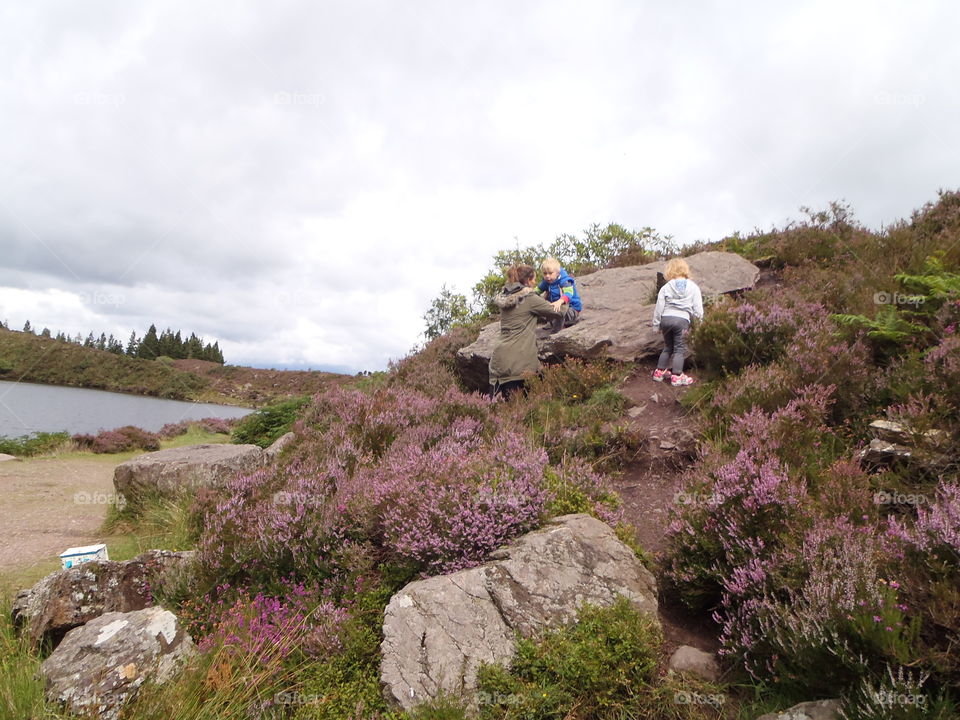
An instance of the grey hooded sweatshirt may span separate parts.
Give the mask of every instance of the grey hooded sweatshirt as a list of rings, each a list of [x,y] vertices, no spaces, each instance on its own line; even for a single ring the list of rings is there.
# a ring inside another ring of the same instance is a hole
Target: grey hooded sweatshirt
[[[691,322],[694,318],[701,319],[703,315],[702,295],[699,286],[693,281],[686,278],[674,278],[666,283],[659,291],[653,319],[653,327],[658,330],[663,316],[681,317]]]
[[[500,321],[500,342],[491,356],[489,363],[489,380],[491,385],[523,379],[527,375],[536,373],[540,367],[535,334],[538,317],[551,318],[563,317],[565,310],[555,311],[550,303],[534,293],[533,289],[517,283],[510,283],[494,298],[494,302],[502,311]]]

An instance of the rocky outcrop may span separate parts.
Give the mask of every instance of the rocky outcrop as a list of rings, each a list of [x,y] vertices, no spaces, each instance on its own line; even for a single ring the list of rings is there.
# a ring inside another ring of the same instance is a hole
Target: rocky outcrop
[[[127,613],[113,612],[105,614],[69,632],[54,652],[42,663],[41,672],[45,679],[47,700],[63,706],[72,713],[109,720],[115,720],[124,704],[134,697],[145,681],[150,680],[163,684],[173,676],[181,664],[195,652],[195,645],[173,614],[159,606]]]
[[[251,473],[264,466],[269,461],[265,451],[256,445],[203,444],[162,450],[145,454],[120,464],[115,470],[113,482],[117,493],[133,504],[141,497],[157,496],[175,498],[203,487],[220,487],[240,473]]]
[[[381,680],[387,702],[408,709],[442,692],[459,694],[470,700],[475,692],[476,672],[481,663],[507,663],[513,655],[515,634],[531,635],[543,629],[572,623],[582,604],[611,605],[619,594],[626,597],[640,609],[657,617],[656,581],[631,550],[618,539],[610,527],[590,516],[577,514],[558,517],[543,528],[525,535],[496,552],[488,563],[468,570],[410,583],[392,598],[386,609],[383,630]]]
[[[709,682],[716,682],[720,675],[718,663],[714,654],[700,650],[691,646],[684,645],[677,648],[672,655],[668,663],[669,670],[681,673],[689,673]]]
[[[128,612],[143,609],[152,605],[151,587],[165,571],[185,562],[193,553],[150,550],[129,561],[121,562],[106,561],[86,563],[50,574],[28,590],[22,590],[17,594],[12,610],[13,623],[36,644],[47,643],[55,647],[67,632],[107,612]]]
[[[585,358],[608,357],[623,361],[634,361],[660,353],[662,342],[661,334],[651,327],[657,287],[657,273],[662,272],[666,263],[662,261],[640,266],[607,269],[577,278],[577,286],[584,304],[584,310],[578,323],[555,334],[538,338],[541,360],[550,361],[571,357]],[[732,253],[709,251],[686,257],[694,278],[705,297],[752,288],[759,275],[759,268],[740,256]],[[486,326],[474,343],[457,352],[457,369],[465,384],[475,389],[485,389],[488,384],[488,361],[499,340],[499,321]]]
[[[268,462],[272,462],[280,455],[283,450],[292,444],[295,438],[295,433],[291,432],[287,432],[272,443],[269,447],[264,450],[264,453]]]
[[[947,432],[937,429],[931,429],[924,432],[915,432],[908,426],[895,421],[876,419],[869,424],[869,431],[873,437],[868,445],[860,453],[861,463],[873,467],[889,465],[897,461],[910,461],[931,471],[935,471],[949,465],[952,459],[951,454],[943,451],[949,445],[950,439]]]
[[[817,701],[800,703],[782,712],[767,713],[757,718],[757,720],[840,720],[840,700],[821,700]]]

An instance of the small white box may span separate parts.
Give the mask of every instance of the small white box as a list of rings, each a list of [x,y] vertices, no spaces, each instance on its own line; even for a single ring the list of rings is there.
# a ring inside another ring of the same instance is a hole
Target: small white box
[[[92,545],[69,548],[59,555],[64,570],[86,562],[93,561],[104,561],[109,560],[106,544],[101,543]]]

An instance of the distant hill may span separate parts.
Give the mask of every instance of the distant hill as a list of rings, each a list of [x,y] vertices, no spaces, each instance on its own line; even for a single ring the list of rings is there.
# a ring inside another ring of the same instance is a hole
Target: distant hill
[[[287,396],[315,393],[328,383],[345,379],[349,376],[316,371],[276,371],[223,365],[199,360],[146,359],[130,357],[27,333],[0,328],[0,380],[31,382],[114,391],[172,399],[252,406],[260,406]]]

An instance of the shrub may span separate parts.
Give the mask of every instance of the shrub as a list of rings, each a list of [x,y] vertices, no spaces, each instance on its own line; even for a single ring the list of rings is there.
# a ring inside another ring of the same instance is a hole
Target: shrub
[[[230,434],[233,427],[237,424],[238,420],[212,417],[200,419],[199,424],[202,430],[209,433],[220,434]]]
[[[138,449],[153,451],[160,449],[160,438],[157,434],[132,426],[125,426],[114,430],[102,431],[96,435],[77,434],[72,437],[79,447],[90,450],[95,453],[119,453]]]
[[[218,588],[220,598],[196,609],[192,633],[203,635],[198,647],[203,652],[215,647],[221,647],[265,665],[281,661],[295,651],[310,657],[322,657],[341,649],[340,632],[347,616],[347,611],[330,603],[315,600],[318,593],[309,591],[302,583],[282,582],[282,591],[277,597],[265,595],[261,592],[252,595],[244,588],[233,594],[225,587]],[[186,605],[184,617],[192,615],[193,606]],[[224,604],[224,597],[233,597],[231,604]]]
[[[547,632],[537,638],[521,638],[509,670],[496,666],[482,666],[478,675],[481,718],[555,718],[576,717],[591,718],[646,717],[656,705],[657,663],[662,634],[654,619],[637,609],[622,597],[610,608],[583,605],[575,625]]]
[[[255,444],[263,448],[267,447],[284,434],[289,431],[299,414],[309,403],[309,398],[303,397],[289,400],[274,404],[256,411],[242,418],[232,430],[232,442],[239,444]]]
[[[168,423],[161,427],[157,434],[164,439],[169,439],[188,433],[191,422],[187,421],[181,421],[176,423]]]
[[[781,297],[769,297],[754,293],[747,302],[718,304],[693,331],[693,343],[698,363],[708,369],[728,374],[735,373],[750,365],[763,365],[783,356],[789,343],[799,328],[812,319],[822,316],[824,311],[821,306],[795,300],[791,303],[784,303]]]
[[[56,451],[71,439],[69,434],[65,432],[49,433],[43,431],[25,436],[14,438],[0,437],[0,453],[24,457],[46,454]]]

